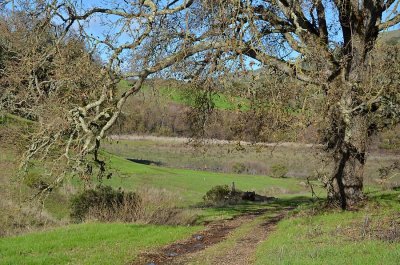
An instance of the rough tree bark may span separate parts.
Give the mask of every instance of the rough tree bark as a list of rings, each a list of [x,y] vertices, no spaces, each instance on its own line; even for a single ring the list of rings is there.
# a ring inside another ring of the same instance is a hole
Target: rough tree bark
[[[358,203],[364,198],[363,191],[363,173],[366,160],[366,145],[367,137],[365,134],[366,130],[367,132],[365,118],[360,116],[349,119],[346,125],[345,119],[341,120],[342,124],[337,140],[334,152],[334,167],[331,178],[330,183],[328,183],[328,199],[331,204],[339,204],[341,208],[345,209],[354,207]]]

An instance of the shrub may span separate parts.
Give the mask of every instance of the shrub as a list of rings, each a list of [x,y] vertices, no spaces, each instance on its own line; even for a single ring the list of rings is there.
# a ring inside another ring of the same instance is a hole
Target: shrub
[[[233,165],[232,169],[234,173],[238,173],[239,174],[244,173],[248,171],[248,169],[245,164],[238,162]]]
[[[138,221],[142,223],[146,223],[168,225],[191,225],[195,223],[198,217],[199,210],[194,209],[189,209],[180,207],[181,203],[180,202],[181,199],[174,193],[170,191],[163,189],[159,189],[151,187],[142,187],[136,192],[140,195],[141,201],[140,215]]]
[[[175,202],[176,196],[164,190],[154,189],[142,189],[137,192],[126,192],[119,190],[115,190],[108,186],[99,186],[94,189],[87,190],[75,196],[72,200],[72,206],[71,217],[76,222],[81,222],[87,220],[96,220],[108,222],[133,222],[170,225],[187,225],[194,224],[197,218],[197,212],[192,210],[188,210],[177,207]]]
[[[210,189],[203,198],[204,201],[215,202],[223,201],[227,199],[231,191],[228,186],[229,185],[217,185]]]
[[[91,218],[106,221],[113,221],[117,220],[126,221],[134,221],[136,220],[140,210],[140,205],[141,199],[136,193],[130,192],[126,192],[119,190],[115,190],[108,186],[101,186],[101,185],[93,189],[86,190],[72,198],[71,207],[72,208],[71,215],[72,219],[77,222],[81,222],[90,217]]]
[[[48,181],[40,174],[36,172],[29,172],[23,179],[23,183],[29,187],[35,189],[44,190],[49,187]]]
[[[288,170],[286,166],[281,164],[276,164],[271,167],[271,169],[272,177],[277,178],[281,178],[285,177],[288,172]]]
[[[228,185],[217,185],[210,189],[203,198],[204,201],[209,204],[218,204],[216,205],[225,204],[231,204],[236,203],[241,200],[241,192],[236,190],[237,191],[232,191],[229,187]]]

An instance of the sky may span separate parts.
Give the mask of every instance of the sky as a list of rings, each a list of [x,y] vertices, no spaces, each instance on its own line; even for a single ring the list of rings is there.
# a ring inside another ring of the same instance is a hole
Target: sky
[[[338,25],[330,28],[329,32],[329,36],[332,41],[340,43],[343,39],[342,34],[338,23],[338,15],[337,11],[333,8],[329,8],[328,1],[325,2],[326,10],[327,21],[333,25]],[[100,36],[106,31],[108,33],[109,29],[102,26],[102,22],[98,19],[92,19],[89,24],[87,31],[95,36]],[[246,66],[246,68],[256,70],[260,68],[261,64],[250,58],[246,58],[244,62]],[[88,0],[86,1],[82,1],[82,4],[87,7],[99,5],[99,1],[93,0]],[[122,35],[118,37],[118,43],[126,43],[132,41],[126,34],[122,34]],[[396,13],[391,10],[384,13],[384,21],[391,14],[390,18],[395,15],[400,11],[400,7],[397,7]],[[284,60],[293,60],[297,58],[301,54],[299,54],[293,50]],[[107,52],[102,52],[101,56],[105,61],[108,56]],[[388,31],[393,30],[400,29],[400,24],[390,28]],[[161,0],[161,4],[165,5],[168,0]],[[115,21],[115,17],[110,17],[110,21]],[[104,1],[100,1],[100,5],[103,5]],[[105,1],[106,3],[111,1]],[[124,67],[129,67],[128,65]]]
[[[101,24],[101,21],[97,20],[92,20],[89,25],[88,32],[95,35],[100,35],[104,32],[104,28]],[[334,27],[329,30],[330,38],[331,39],[338,42],[342,41],[342,33],[338,27]],[[327,6],[326,11],[327,9],[327,21],[338,21],[338,15],[336,11],[332,11],[332,9]],[[383,20],[387,20],[389,14],[390,18],[399,13],[400,13],[400,4],[395,12],[389,10],[383,14]],[[99,1],[93,0],[87,0],[81,2],[86,6],[93,6],[98,5]],[[123,43],[129,41],[126,35],[119,38],[119,42]],[[400,30],[400,24],[397,24],[386,31],[396,30]],[[165,4],[166,2],[172,0],[161,0],[161,3]],[[105,2],[104,1],[100,1],[100,3]],[[106,3],[111,1],[105,1]],[[117,2],[119,1],[114,1]]]
[[[101,38],[104,33],[111,33],[112,36],[118,29],[114,28],[105,27],[100,19],[95,17],[96,18],[91,19],[87,26],[87,32],[92,35]],[[124,3],[123,0],[110,1],[98,0],[77,0],[78,3],[85,7],[99,6],[105,6],[111,2],[118,3]],[[329,31],[330,35],[330,39],[338,42],[342,42],[342,35],[340,29],[334,27]],[[328,21],[338,21],[338,13],[328,6],[325,1],[327,13],[327,17]],[[121,34],[116,40],[119,44],[131,42],[131,38],[126,34]],[[384,16],[385,20],[391,13],[391,17],[396,14],[400,12],[400,6],[398,6],[396,11],[390,10],[385,12]],[[100,54],[105,61],[109,55],[104,49]],[[296,58],[299,54],[294,52],[287,57],[288,59],[292,59]],[[252,64],[253,60],[246,60],[246,64],[249,69]],[[400,24],[396,25],[387,30],[400,29]],[[115,22],[116,18],[112,16],[108,16],[108,18],[111,22]],[[160,3],[166,5],[167,1],[173,1],[171,0],[161,0]],[[256,63],[253,67],[257,68],[259,67]],[[179,1],[182,3],[183,0]],[[137,2],[138,0],[134,1]]]

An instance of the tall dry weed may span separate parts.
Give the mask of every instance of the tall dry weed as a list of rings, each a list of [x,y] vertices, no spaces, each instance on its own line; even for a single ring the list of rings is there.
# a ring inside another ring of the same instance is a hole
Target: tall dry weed
[[[136,197],[129,197],[125,196],[122,202],[113,202],[111,207],[108,205],[101,204],[90,208],[85,216],[84,220],[88,221],[119,222],[131,222],[149,224],[183,225],[190,225],[196,222],[198,211],[190,209],[179,207],[179,198],[174,194],[164,189],[148,188],[141,188],[134,193],[138,196]]]

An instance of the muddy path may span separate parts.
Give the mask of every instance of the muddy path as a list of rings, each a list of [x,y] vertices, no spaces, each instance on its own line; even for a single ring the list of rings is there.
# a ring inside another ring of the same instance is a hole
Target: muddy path
[[[237,239],[233,247],[229,248],[226,252],[224,252],[220,255],[218,255],[211,260],[208,264],[229,265],[234,265],[253,264],[255,261],[255,254],[258,244],[262,242],[267,238],[269,233],[273,231],[277,223],[281,220],[286,216],[287,212],[282,212],[275,216],[270,218],[266,221],[253,227],[250,233],[248,233],[244,236]]]
[[[139,256],[131,265],[152,265],[175,264],[251,264],[258,244],[266,239],[268,235],[274,228],[277,223],[284,218],[293,207],[287,207],[273,210],[270,209],[244,214],[228,220],[217,221],[207,224],[205,229],[184,240],[172,244],[151,252],[142,252]],[[216,254],[208,255],[204,252],[208,248],[223,242],[236,230],[252,222],[257,218],[267,213],[273,215],[258,223],[251,227],[251,231],[240,237],[234,239],[234,245]],[[207,262],[202,259],[207,255]]]

